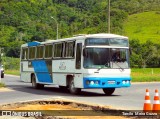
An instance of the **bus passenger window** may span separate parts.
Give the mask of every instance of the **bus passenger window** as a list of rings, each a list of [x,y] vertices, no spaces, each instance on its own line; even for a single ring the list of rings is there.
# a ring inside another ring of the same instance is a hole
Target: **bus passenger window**
[[[23,60],[27,60],[28,58],[28,48],[24,48],[23,50],[22,48],[22,55],[21,59]]]
[[[66,42],[65,45],[65,57],[68,58],[73,58],[74,56],[74,50],[75,42],[71,41],[73,42]]]
[[[63,43],[58,43],[60,44],[55,44],[54,47],[54,56],[55,58],[59,58],[63,56],[62,53],[63,55]]]
[[[34,59],[35,57],[35,47],[30,47],[29,50],[29,59]]]
[[[46,45],[45,48],[45,58],[51,58],[53,53],[52,52],[53,45],[51,43],[50,45]]]
[[[77,43],[76,54],[76,69],[81,69],[81,53],[82,47],[82,43]]]
[[[38,58],[43,58],[43,54],[44,48],[43,46],[39,46],[37,47],[36,58],[40,59]]]

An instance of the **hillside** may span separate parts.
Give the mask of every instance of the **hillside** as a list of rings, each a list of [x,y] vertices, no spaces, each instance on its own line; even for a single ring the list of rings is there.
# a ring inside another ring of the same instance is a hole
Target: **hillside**
[[[128,16],[128,19],[125,21],[124,26],[124,34],[130,38],[132,41],[132,39],[136,39],[140,40],[141,43],[143,43],[147,41],[148,40],[150,40],[155,43],[160,44],[160,12],[155,12],[156,11],[152,12],[146,12],[135,14]]]
[[[108,22],[107,24],[108,16],[107,18],[108,0],[0,0],[0,46],[4,50],[2,51],[5,56],[12,57],[19,57],[20,53],[20,47],[22,43],[33,41],[44,41],[47,39],[56,39],[57,33],[57,23],[58,25],[58,38],[63,38],[70,37],[76,34],[84,34],[103,33],[107,33]],[[149,39],[153,40],[156,42],[158,39],[157,35],[159,34],[160,30],[158,30],[158,25],[156,25],[159,19],[154,13],[148,17],[154,19],[152,20],[146,18],[150,15],[143,15],[143,11],[160,11],[160,0],[111,0],[111,33],[129,36],[131,39],[136,38],[144,42]],[[138,18],[141,23],[141,27],[137,21],[138,25],[134,25],[137,23],[134,23]],[[125,28],[127,28],[124,33],[124,22],[125,20]],[[153,25],[157,26],[157,28],[149,27]],[[142,17],[136,16],[136,15],[142,14]],[[145,18],[145,19],[144,23],[142,19]],[[139,28],[135,27],[132,26],[139,26]],[[133,24],[132,21],[132,16],[133,17]],[[126,21],[127,17],[129,19]],[[146,21],[147,19],[149,22]]]

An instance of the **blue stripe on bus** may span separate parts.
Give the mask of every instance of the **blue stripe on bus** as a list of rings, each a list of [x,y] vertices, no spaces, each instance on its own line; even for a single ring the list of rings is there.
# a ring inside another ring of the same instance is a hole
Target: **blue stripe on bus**
[[[53,83],[53,81],[50,75],[45,61],[43,60],[39,60],[35,61],[32,61],[32,65],[34,69],[36,76],[38,80],[38,82]]]
[[[130,82],[128,84],[124,84],[121,82],[125,81],[129,81],[131,80],[131,77],[85,77],[84,76],[83,81],[84,88],[117,88],[126,87],[130,87],[131,83],[130,85]],[[98,82],[98,84],[95,84],[95,82]],[[90,83],[92,80],[92,84]],[[89,84],[86,83],[89,82]],[[94,81],[94,85],[93,83]]]
[[[37,46],[41,44],[38,42],[29,42],[28,45],[28,47],[35,46]]]

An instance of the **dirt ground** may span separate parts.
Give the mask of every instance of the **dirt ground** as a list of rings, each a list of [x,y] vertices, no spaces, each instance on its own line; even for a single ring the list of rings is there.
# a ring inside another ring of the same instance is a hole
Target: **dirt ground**
[[[130,117],[118,116],[117,117],[116,113],[111,113],[109,112],[105,113],[104,114],[102,110],[104,109],[103,107],[90,105],[82,104],[74,102],[72,102],[55,100],[53,101],[37,101],[31,102],[19,103],[4,105],[0,106],[0,110],[8,110],[13,111],[11,110],[21,111],[19,112],[24,111],[22,112],[29,111],[29,112],[32,111],[41,112],[41,114],[37,116],[34,116],[35,119],[64,119],[62,118],[69,119],[126,119]],[[21,119],[21,117],[10,117],[2,116],[0,119]],[[33,119],[33,117],[30,117],[30,119]],[[24,119],[27,117],[23,117]],[[99,111],[94,111],[97,110]]]
[[[41,100],[37,101],[21,102],[11,104],[1,105],[0,106],[0,115],[3,113],[2,111],[8,111],[12,112],[13,115],[11,116],[0,116],[0,118],[1,119],[129,119],[127,118],[133,119],[138,118],[140,117],[134,116],[123,116],[122,111],[113,109],[110,107],[106,106],[102,106],[91,104],[85,104],[80,102],[76,102],[69,100],[55,99],[51,99],[49,100]],[[0,88],[0,92],[9,91],[13,91],[10,89],[4,88]],[[157,119],[160,118],[160,114],[158,117],[148,117],[153,119],[155,118]],[[143,118],[142,115],[140,118]],[[26,113],[27,115],[27,116],[25,115]]]
[[[5,88],[0,88],[0,92],[13,91],[11,89]]]

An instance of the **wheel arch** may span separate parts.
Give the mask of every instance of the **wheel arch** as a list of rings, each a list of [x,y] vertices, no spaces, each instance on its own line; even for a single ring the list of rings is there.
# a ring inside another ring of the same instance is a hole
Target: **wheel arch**
[[[66,77],[66,85],[68,88],[70,81],[74,78],[74,74],[67,74]]]
[[[31,80],[30,81],[32,84],[32,76],[35,76],[36,79],[36,77],[35,73],[31,73],[30,78]]]

